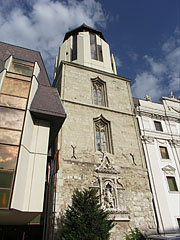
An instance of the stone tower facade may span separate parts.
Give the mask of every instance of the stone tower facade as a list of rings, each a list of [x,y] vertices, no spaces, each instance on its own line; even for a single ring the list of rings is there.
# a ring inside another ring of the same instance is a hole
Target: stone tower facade
[[[110,212],[116,224],[112,231],[111,239],[118,240],[123,239],[130,228],[138,227],[140,230],[148,232],[154,228],[154,218],[152,204],[152,199],[147,175],[147,171],[137,126],[136,118],[133,112],[133,105],[130,87],[130,80],[117,75],[114,57],[110,55],[109,46],[104,39],[102,33],[85,25],[83,25],[78,28],[70,32],[66,33],[64,41],[60,48],[58,57],[56,63],[54,84],[58,89],[67,114],[67,118],[58,136],[58,147],[60,154],[60,168],[57,175],[56,210],[57,216],[63,212],[71,202],[71,198],[74,188],[82,189],[91,187],[97,189],[101,195],[102,207]]]

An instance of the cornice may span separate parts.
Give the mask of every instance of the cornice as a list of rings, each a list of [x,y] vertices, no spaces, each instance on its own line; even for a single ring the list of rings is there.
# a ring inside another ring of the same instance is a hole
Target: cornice
[[[114,78],[128,82],[131,82],[131,80],[127,78],[117,75],[113,74],[114,73],[110,73],[100,70],[99,70],[95,68],[88,67],[80,64],[69,62],[62,60],[61,63],[63,65],[67,65],[75,67],[86,70],[93,72],[94,72],[108,76]]]
[[[90,104],[79,102],[66,99],[61,99],[63,103],[67,103],[80,105],[92,108],[95,108],[111,112],[122,114],[132,116],[136,117],[135,116],[135,114],[133,113],[124,112],[120,111],[107,107],[105,107],[93,104]]]
[[[157,113],[148,112],[139,110],[137,110],[137,115],[140,116],[144,116],[154,119],[161,120],[165,120],[163,121],[167,120],[176,122],[180,123],[180,118],[179,114],[176,118],[176,116],[170,116],[168,113],[168,115]]]

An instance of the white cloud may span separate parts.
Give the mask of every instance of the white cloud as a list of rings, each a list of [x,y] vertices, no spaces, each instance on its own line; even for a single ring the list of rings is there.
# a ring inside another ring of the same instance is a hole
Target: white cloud
[[[132,91],[134,96],[142,98],[146,95],[148,95],[155,100],[159,100],[160,96],[168,96],[170,91],[173,91],[174,95],[178,97],[180,90],[180,64],[179,66],[180,58],[180,52],[179,31],[176,29],[171,37],[166,41],[162,44],[161,53],[161,58],[154,57],[146,55],[143,57],[148,65],[147,70],[140,73],[136,75],[134,84],[132,86]]]
[[[151,68],[152,73],[156,75],[161,75],[166,71],[166,67],[164,63],[160,62],[158,62],[154,61],[154,60],[153,58],[146,55],[145,54],[144,59],[146,59],[149,64]]]
[[[129,58],[134,62],[136,62],[138,58],[138,54],[132,51],[131,50],[128,54]]]
[[[28,1],[2,0],[2,3],[0,13],[0,41],[2,41],[40,51],[50,74],[52,77],[53,68],[55,57],[58,51],[58,48],[62,42],[66,32],[84,23],[92,27],[99,25],[105,27],[107,19],[100,3],[94,0],[84,0],[80,1],[76,0],[57,1],[49,0],[32,0]]]
[[[121,67],[123,65],[121,59],[117,56],[115,56],[116,67]]]

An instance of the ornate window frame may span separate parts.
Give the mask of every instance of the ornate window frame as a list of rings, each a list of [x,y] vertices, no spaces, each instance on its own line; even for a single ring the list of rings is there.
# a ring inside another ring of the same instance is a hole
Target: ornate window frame
[[[108,121],[102,114],[98,117],[93,119],[94,124],[95,136],[95,147],[96,151],[105,152],[107,152],[113,154],[114,152],[113,148],[112,137],[111,130],[110,121]]]
[[[106,154],[108,153],[103,153],[103,156],[101,160],[101,163],[95,170],[94,178],[92,182],[91,187],[97,189],[99,194],[100,194],[100,200],[102,208],[102,209],[106,210],[110,213],[110,217],[116,221],[129,221],[129,214],[126,207],[125,187],[124,186],[118,172],[114,167],[111,162],[110,157]]]
[[[91,79],[92,83],[92,96],[93,104],[95,104],[101,106],[108,107],[107,93],[106,84],[105,82],[98,77]]]
[[[166,165],[166,166],[162,168],[162,170],[164,173],[166,178],[167,186],[168,186],[169,192],[176,192],[180,191],[177,189],[179,189],[177,183],[175,173],[176,169],[170,165]],[[173,185],[174,189],[172,191],[170,184],[168,180],[170,177],[173,181]]]

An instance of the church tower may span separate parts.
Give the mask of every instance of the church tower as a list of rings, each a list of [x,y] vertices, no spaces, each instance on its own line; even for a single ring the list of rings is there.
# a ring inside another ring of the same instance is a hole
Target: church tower
[[[85,188],[96,188],[101,196],[102,207],[110,212],[116,224],[111,233],[111,239],[117,240],[124,239],[125,234],[131,228],[137,227],[142,231],[148,232],[154,228],[154,219],[151,194],[148,180],[147,171],[140,141],[136,119],[134,112],[129,79],[117,75],[113,54],[111,58],[108,42],[107,44],[102,33],[83,24],[83,25],[65,34],[64,41],[59,50],[59,55],[56,60],[54,86],[58,89],[67,114],[67,118],[58,136],[59,162],[60,167],[57,175],[56,198],[56,216],[64,211],[71,202],[71,198],[74,188],[82,189]]]

